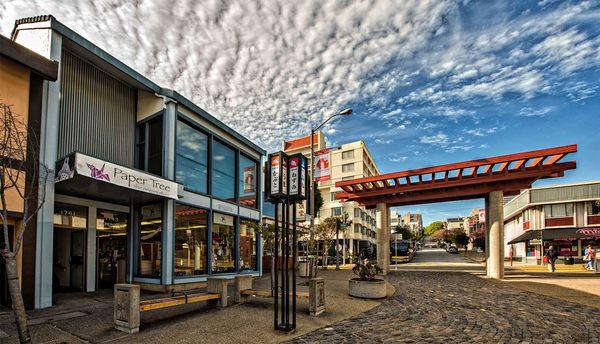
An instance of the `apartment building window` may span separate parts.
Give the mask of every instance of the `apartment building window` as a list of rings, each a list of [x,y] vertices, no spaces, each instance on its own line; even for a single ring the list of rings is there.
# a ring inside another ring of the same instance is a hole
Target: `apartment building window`
[[[354,217],[360,217],[360,212],[362,211],[358,208],[355,208],[354,211]]]
[[[360,233],[360,225],[358,224],[354,224],[354,233]]]
[[[354,171],[354,163],[349,163],[347,164],[343,164],[342,167],[342,172],[350,172]]]
[[[333,207],[335,208],[331,208],[332,216],[341,216],[342,214],[342,208],[340,207]]]
[[[596,201],[592,202],[588,202],[587,205],[587,214],[590,215],[600,215],[600,202]]]
[[[545,218],[565,217],[569,217],[573,216],[573,204],[571,203],[566,203],[562,204],[557,204],[545,205],[544,208]]]
[[[342,152],[342,158],[343,160],[350,159],[354,158],[354,151],[352,150],[348,151],[346,151]]]
[[[331,195],[331,199],[329,200],[334,201],[339,201],[336,199],[336,195],[340,192],[331,192],[330,195]]]
[[[355,178],[352,176],[346,176],[348,177],[343,177],[342,180],[344,181],[348,180],[352,180]]]

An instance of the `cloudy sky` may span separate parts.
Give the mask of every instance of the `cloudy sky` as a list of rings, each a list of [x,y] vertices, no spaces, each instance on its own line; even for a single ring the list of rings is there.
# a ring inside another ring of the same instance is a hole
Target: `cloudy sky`
[[[176,89],[223,121],[269,150],[277,150],[282,139],[305,135],[311,127],[339,109],[351,106],[356,113],[325,128],[331,146],[352,140],[365,139],[381,170],[387,172],[573,143],[579,143],[578,170],[567,174],[564,182],[600,179],[600,24],[600,1],[444,1],[440,0],[302,1],[107,1],[5,0],[0,3],[0,32],[8,36],[16,18],[42,14],[53,14],[57,19],[162,86]],[[466,214],[481,202],[472,201],[413,208],[424,212],[426,223],[438,217]]]

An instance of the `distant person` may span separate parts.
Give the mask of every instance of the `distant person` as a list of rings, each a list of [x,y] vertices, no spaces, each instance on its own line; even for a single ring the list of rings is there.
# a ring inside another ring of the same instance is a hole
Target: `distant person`
[[[584,253],[584,259],[585,265],[587,270],[593,271],[594,269],[594,263],[596,259],[596,253],[592,245],[590,243],[585,250]]]
[[[554,248],[555,247],[551,244],[548,248],[545,253],[545,257],[547,258],[548,264],[548,269],[551,273],[555,271],[555,264],[556,260],[558,257],[558,251]]]

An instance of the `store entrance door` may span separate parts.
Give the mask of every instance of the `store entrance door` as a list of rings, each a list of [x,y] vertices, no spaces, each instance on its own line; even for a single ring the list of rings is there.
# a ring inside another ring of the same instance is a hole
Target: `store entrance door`
[[[56,291],[83,291],[84,289],[86,238],[86,230],[70,229],[55,227],[54,230],[54,282]]]
[[[97,285],[98,289],[102,289],[113,288],[115,283],[126,283],[127,250],[128,214],[119,212],[98,209],[97,216],[97,278]]]

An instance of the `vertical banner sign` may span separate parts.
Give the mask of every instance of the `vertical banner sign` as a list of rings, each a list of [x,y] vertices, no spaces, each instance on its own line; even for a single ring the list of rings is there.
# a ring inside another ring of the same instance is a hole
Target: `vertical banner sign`
[[[272,155],[270,158],[270,163],[269,161],[271,173],[270,176],[270,193],[273,194],[279,193],[280,187],[280,183],[281,177],[280,172],[280,156],[278,155]]]
[[[300,185],[299,181],[300,169],[300,158],[296,156],[292,156],[289,160],[290,183],[289,192],[289,196],[298,196],[300,192]]]
[[[485,223],[485,209],[479,209],[478,219],[480,223]]]
[[[301,159],[300,160],[300,168],[299,166],[300,174],[300,178],[299,178],[301,182],[300,188],[300,192],[299,194],[302,199],[306,198],[306,185],[309,185],[306,183],[307,179],[307,172],[306,174],[307,166],[307,160],[303,158]]]
[[[315,169],[315,181],[319,182],[320,181],[325,181],[330,180],[331,175],[330,162],[330,149],[324,149],[315,153],[315,159],[314,163]]]

